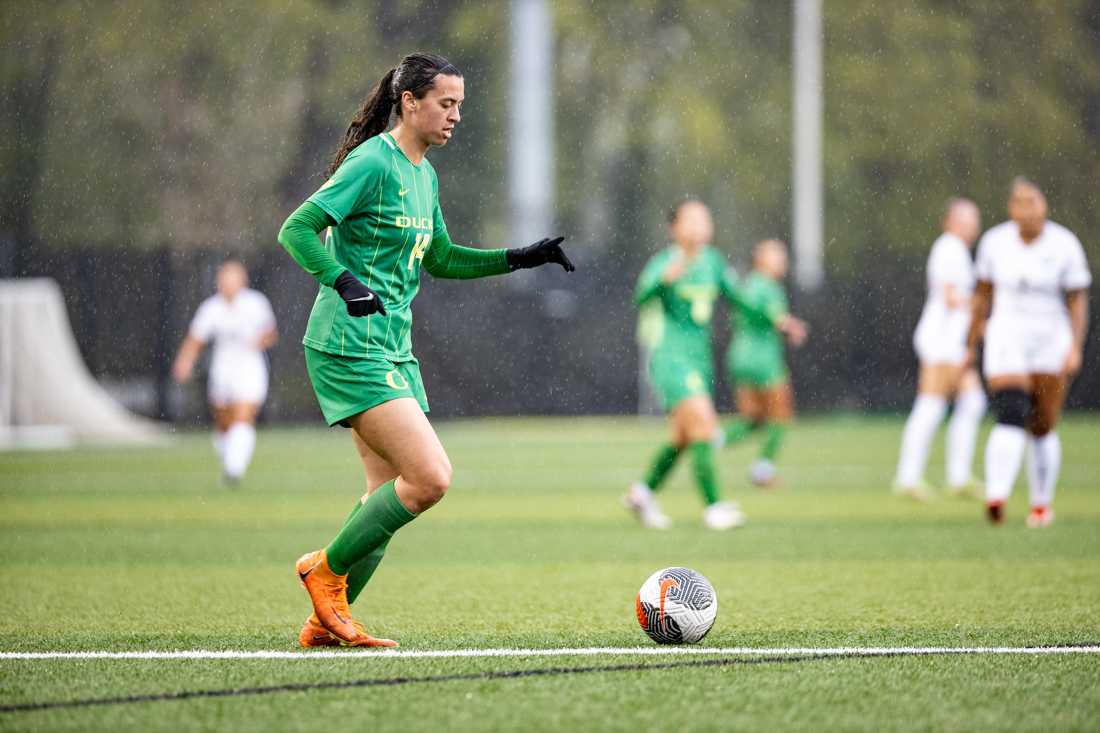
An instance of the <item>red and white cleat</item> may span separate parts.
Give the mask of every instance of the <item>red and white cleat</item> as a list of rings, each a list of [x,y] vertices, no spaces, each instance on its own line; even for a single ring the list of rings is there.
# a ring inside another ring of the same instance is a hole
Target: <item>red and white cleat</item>
[[[1026,526],[1033,529],[1048,527],[1053,522],[1054,516],[1052,509],[1048,506],[1033,506],[1026,520]]]

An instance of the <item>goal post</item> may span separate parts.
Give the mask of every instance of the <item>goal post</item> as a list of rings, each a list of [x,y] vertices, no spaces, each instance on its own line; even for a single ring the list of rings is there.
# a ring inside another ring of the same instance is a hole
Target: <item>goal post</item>
[[[80,442],[145,443],[157,442],[164,433],[155,422],[134,415],[114,400],[98,383],[87,368],[75,341],[60,287],[52,278],[0,280],[0,449],[62,447]]]

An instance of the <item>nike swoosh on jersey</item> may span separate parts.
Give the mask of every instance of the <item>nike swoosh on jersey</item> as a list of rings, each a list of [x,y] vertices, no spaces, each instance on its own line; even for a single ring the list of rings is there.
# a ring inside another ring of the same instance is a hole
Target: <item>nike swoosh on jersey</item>
[[[407,194],[409,189],[405,188],[399,190],[398,194],[401,198]]]

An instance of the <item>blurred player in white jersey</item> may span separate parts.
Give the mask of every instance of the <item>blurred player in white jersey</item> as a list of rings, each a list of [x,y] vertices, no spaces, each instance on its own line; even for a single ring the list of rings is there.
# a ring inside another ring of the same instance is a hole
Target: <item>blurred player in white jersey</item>
[[[248,274],[242,263],[230,259],[222,265],[217,274],[217,293],[203,302],[195,314],[172,369],[173,379],[182,384],[191,378],[195,364],[204,346],[212,340],[213,348],[208,379],[208,398],[215,425],[214,444],[220,458],[225,481],[231,485],[239,482],[248,468],[255,445],[255,420],[268,390],[268,375],[264,351],[274,345],[278,338],[275,319],[269,300],[261,293],[248,287]]]
[[[988,440],[985,459],[987,512],[992,523],[1002,523],[1006,503],[1027,450],[1031,510],[1026,522],[1029,527],[1047,527],[1054,517],[1051,508],[1061,460],[1061,447],[1055,427],[1061,411],[1069,379],[1080,370],[1088,319],[1088,290],[1092,279],[1080,241],[1068,229],[1047,219],[1047,202],[1041,190],[1032,182],[1018,177],[1013,183],[1008,207],[1010,220],[987,231],[980,241],[977,259],[977,282],[968,345],[971,362],[984,329],[983,369],[988,382],[996,424]]]
[[[972,479],[972,462],[978,429],[986,407],[986,400],[979,376],[973,367],[967,367],[967,336],[970,323],[971,296],[974,288],[974,269],[969,250],[980,233],[980,212],[973,202],[963,197],[948,201],[942,224],[944,233],[934,242],[927,264],[928,297],[914,335],[914,346],[920,362],[918,393],[904,431],[894,487],[895,492],[921,500],[930,498],[929,489],[924,480],[924,472],[932,439],[947,410],[948,401],[954,397],[954,411],[947,433],[946,456],[947,491],[959,495],[978,491],[977,482]]]

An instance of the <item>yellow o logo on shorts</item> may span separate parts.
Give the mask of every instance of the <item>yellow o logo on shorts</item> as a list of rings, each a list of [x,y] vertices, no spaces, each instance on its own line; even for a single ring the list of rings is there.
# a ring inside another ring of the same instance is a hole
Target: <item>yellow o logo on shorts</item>
[[[406,390],[410,387],[407,381],[397,370],[392,370],[386,374],[386,383],[392,388],[396,390]]]
[[[689,391],[696,392],[704,391],[705,383],[702,375],[698,372],[690,372],[685,379],[685,385]]]

